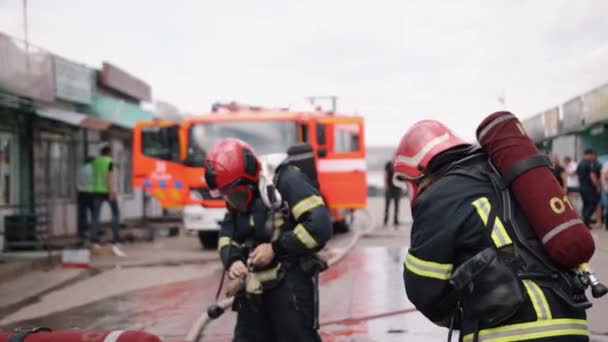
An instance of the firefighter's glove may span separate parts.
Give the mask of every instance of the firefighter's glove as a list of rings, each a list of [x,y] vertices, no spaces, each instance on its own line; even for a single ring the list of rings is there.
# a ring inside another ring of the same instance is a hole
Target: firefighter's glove
[[[239,259],[231,264],[228,274],[229,279],[233,280],[231,279],[243,278],[248,274],[248,270],[246,265],[241,261]]]
[[[238,278],[230,279],[227,284],[226,289],[226,297],[232,297],[237,295],[245,289],[245,277],[240,277],[242,278]]]
[[[262,284],[261,283],[257,277],[255,273],[249,273],[246,279],[246,290],[247,294],[253,295],[257,295],[262,294],[263,290]]]
[[[269,243],[264,243],[257,246],[250,255],[249,259],[251,264],[257,267],[264,267],[270,264],[274,258],[275,254],[271,244]]]

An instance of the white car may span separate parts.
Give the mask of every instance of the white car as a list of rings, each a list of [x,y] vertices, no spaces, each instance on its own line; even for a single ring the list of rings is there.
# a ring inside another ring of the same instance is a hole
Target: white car
[[[216,247],[219,233],[220,225],[224,218],[226,212],[226,208],[207,208],[197,204],[198,205],[188,205],[183,208],[183,224],[188,233],[197,233],[202,247],[205,249]]]

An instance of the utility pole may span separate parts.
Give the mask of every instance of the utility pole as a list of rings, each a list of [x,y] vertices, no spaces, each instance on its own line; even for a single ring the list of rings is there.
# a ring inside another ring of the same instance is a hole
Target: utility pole
[[[24,37],[26,56],[26,61],[27,71],[29,72],[30,67],[29,56],[29,42],[28,25],[27,0],[22,0],[23,10],[23,21]]]

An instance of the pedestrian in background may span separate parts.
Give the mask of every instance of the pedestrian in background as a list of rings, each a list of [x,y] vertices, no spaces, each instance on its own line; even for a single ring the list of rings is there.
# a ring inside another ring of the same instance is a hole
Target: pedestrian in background
[[[608,230],[608,161],[603,163],[600,178],[600,182],[602,186],[601,201],[602,213],[604,225],[604,229]]]
[[[597,155],[594,149],[589,148],[584,151],[584,159],[578,164],[577,171],[580,188],[580,193],[583,203],[582,217],[585,224],[591,229],[591,225],[595,223],[596,221],[592,219],[600,199],[600,179],[601,167],[597,159]]]
[[[568,193],[567,180],[568,178],[567,173],[565,169],[561,164],[560,158],[556,155],[552,156],[552,161],[554,166],[553,173],[557,180],[560,185],[563,189],[566,194]]]
[[[91,242],[95,247],[99,247],[99,234],[101,209],[104,202],[108,202],[110,206],[112,215],[111,225],[112,227],[112,235],[113,251],[115,255],[124,256],[118,244],[120,242],[119,229],[119,218],[120,214],[118,206],[114,172],[114,165],[111,156],[112,152],[110,146],[104,146],[101,151],[101,154],[92,161],[93,177],[92,194],[93,212],[91,232]]]
[[[399,225],[399,204],[401,196],[402,196],[401,189],[394,185],[392,180],[394,172],[393,167],[392,161],[388,161],[385,166],[385,196],[384,221],[384,226],[388,225],[389,212],[389,208],[392,201],[394,203],[393,218],[393,223],[395,227]]]
[[[564,167],[566,171],[567,177],[567,193],[570,201],[576,209],[577,211],[581,212],[582,210],[580,200],[579,183],[577,171],[578,163],[569,156],[564,156]]]
[[[83,241],[85,240],[87,231],[90,235],[89,226],[88,215],[93,216],[93,210],[92,195],[91,193],[93,177],[92,157],[87,157],[84,163],[77,171],[77,214],[78,236]]]

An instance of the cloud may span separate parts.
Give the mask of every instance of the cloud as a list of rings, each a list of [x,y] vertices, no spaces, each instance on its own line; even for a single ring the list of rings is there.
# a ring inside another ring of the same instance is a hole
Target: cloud
[[[357,112],[367,117],[367,142],[372,145],[394,144],[408,125],[422,118],[437,118],[452,126],[458,134],[472,138],[477,125],[486,114],[501,108],[497,98],[504,91],[508,107],[522,117],[530,116],[606,81],[608,72],[608,45],[604,36],[608,29],[608,2],[555,0],[532,1],[508,0],[493,1],[387,0],[370,2],[309,0],[305,2],[278,0],[256,1],[184,1],[176,2],[135,0],[125,1],[30,0],[30,37],[32,41],[61,55],[98,67],[103,60],[111,61],[149,82],[156,97],[169,101],[189,112],[206,112],[214,100],[236,100],[270,106],[284,105],[310,95],[338,95],[340,109],[345,112]],[[0,1],[0,30],[16,36],[22,36],[20,0]]]

